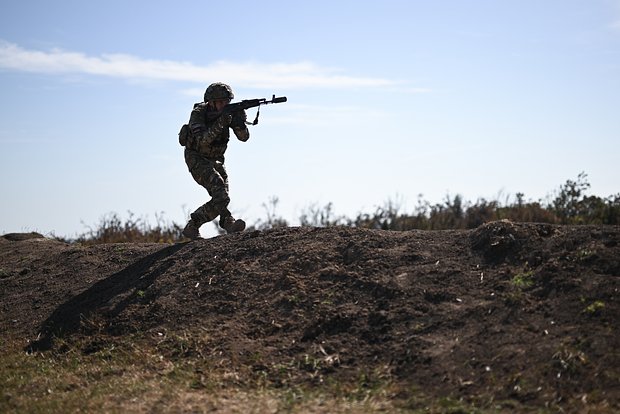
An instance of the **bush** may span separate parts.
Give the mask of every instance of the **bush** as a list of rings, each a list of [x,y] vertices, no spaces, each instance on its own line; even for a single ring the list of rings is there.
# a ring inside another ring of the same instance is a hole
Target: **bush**
[[[277,214],[276,215],[277,206],[279,202],[279,198],[275,196],[272,196],[267,203],[263,203],[262,205],[265,210],[266,216],[265,220],[259,220],[251,227],[247,230],[265,230],[275,228],[284,227],[288,227],[288,222]]]
[[[359,213],[354,219],[335,215],[332,202],[321,207],[316,204],[312,204],[303,210],[299,220],[301,226],[321,227],[342,226],[398,231],[417,229],[427,230],[472,229],[490,221],[506,219],[516,222],[540,222],[554,224],[579,224],[616,225],[620,224],[620,193],[604,198],[585,194],[590,187],[586,174],[581,172],[575,181],[569,179],[559,189],[551,201],[546,203],[539,201],[525,201],[523,193],[517,193],[514,202],[502,206],[499,201],[479,199],[474,203],[463,200],[461,195],[452,196],[447,195],[443,203],[432,204],[423,200],[420,194],[416,207],[411,213],[403,213],[400,200],[389,200],[382,206],[376,207],[373,213]],[[156,223],[153,227],[146,219],[134,217],[133,213],[129,212],[129,218],[123,222],[116,213],[110,213],[102,217],[99,223],[80,236],[74,241],[86,244],[107,243],[142,242],[170,243],[186,240],[180,235],[184,226],[163,220],[163,212],[156,216]],[[278,197],[273,196],[263,205],[267,218],[258,220],[247,230],[264,230],[281,227],[286,227],[290,224],[277,213]]]
[[[390,200],[383,206],[377,207],[373,213],[359,213],[355,219],[338,219],[350,226],[365,228],[401,231],[414,229],[431,230],[464,229],[475,228],[486,222],[506,219],[517,222],[537,222],[555,224],[597,224],[618,225],[620,218],[620,193],[604,199],[599,197],[586,195],[586,191],[590,188],[586,174],[582,172],[578,176],[576,181],[568,180],[559,190],[552,201],[546,204],[541,201],[524,201],[524,193],[517,193],[514,203],[502,206],[499,201],[480,199],[473,203],[467,202],[459,195],[452,197],[448,195],[443,203],[432,204],[419,198],[417,206],[411,214],[400,213],[400,204]],[[321,211],[312,210],[313,217],[331,217],[332,204],[330,203]],[[322,220],[311,220],[310,225],[323,225]],[[300,221],[304,226],[308,221],[306,216],[301,216]]]
[[[132,212],[128,212],[129,217],[124,221],[119,217],[117,213],[109,213],[103,216],[95,227],[86,226],[89,230],[78,237],[73,241],[88,245],[92,244],[109,243],[144,243],[148,242],[155,243],[174,243],[182,240],[181,234],[183,227],[176,223],[164,221],[163,213],[155,215],[156,219],[156,223],[153,227],[145,218],[136,218]]]

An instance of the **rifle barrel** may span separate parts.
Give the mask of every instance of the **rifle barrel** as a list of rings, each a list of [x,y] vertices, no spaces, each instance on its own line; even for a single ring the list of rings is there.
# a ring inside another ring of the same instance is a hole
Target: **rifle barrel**
[[[284,97],[275,97],[275,94],[269,102],[270,103],[282,103],[287,102],[287,97],[283,96]]]

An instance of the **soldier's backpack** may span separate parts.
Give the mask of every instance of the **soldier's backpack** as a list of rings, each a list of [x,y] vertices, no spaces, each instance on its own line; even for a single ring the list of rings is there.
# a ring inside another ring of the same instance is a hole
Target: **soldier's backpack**
[[[190,129],[188,124],[183,124],[179,132],[179,144],[184,147],[187,145],[190,133]]]

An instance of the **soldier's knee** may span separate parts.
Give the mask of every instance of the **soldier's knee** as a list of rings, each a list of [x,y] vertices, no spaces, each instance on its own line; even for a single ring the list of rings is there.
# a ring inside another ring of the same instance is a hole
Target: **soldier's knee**
[[[227,207],[230,202],[230,198],[228,194],[224,192],[219,192],[215,194],[214,193],[213,200],[212,198],[214,205],[219,209],[217,210],[221,210]]]

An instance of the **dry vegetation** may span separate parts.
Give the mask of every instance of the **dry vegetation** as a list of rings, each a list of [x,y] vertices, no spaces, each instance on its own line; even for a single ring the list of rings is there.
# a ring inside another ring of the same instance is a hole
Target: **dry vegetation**
[[[620,225],[620,193],[604,197],[588,195],[589,184],[586,173],[580,173],[575,181],[569,179],[545,201],[526,201],[521,192],[511,202],[507,196],[506,201],[480,199],[475,202],[465,201],[459,194],[453,197],[447,196],[444,202],[435,204],[419,199],[412,212],[403,212],[400,201],[389,200],[371,212],[361,212],[354,218],[335,215],[332,203],[322,206],[313,204],[303,210],[298,220],[302,227],[326,227],[341,226],[399,231],[422,230],[473,229],[487,222],[507,219],[516,222],[532,222],[569,225]],[[177,223],[165,220],[163,212],[156,216],[154,225],[130,212],[124,221],[117,213],[108,213],[94,226],[87,226],[88,230],[75,239],[57,238],[64,241],[86,244],[137,242],[172,243],[182,241],[181,231],[186,223]],[[273,197],[263,204],[265,216],[247,230],[264,230],[289,226],[289,222],[277,213],[278,197]]]

